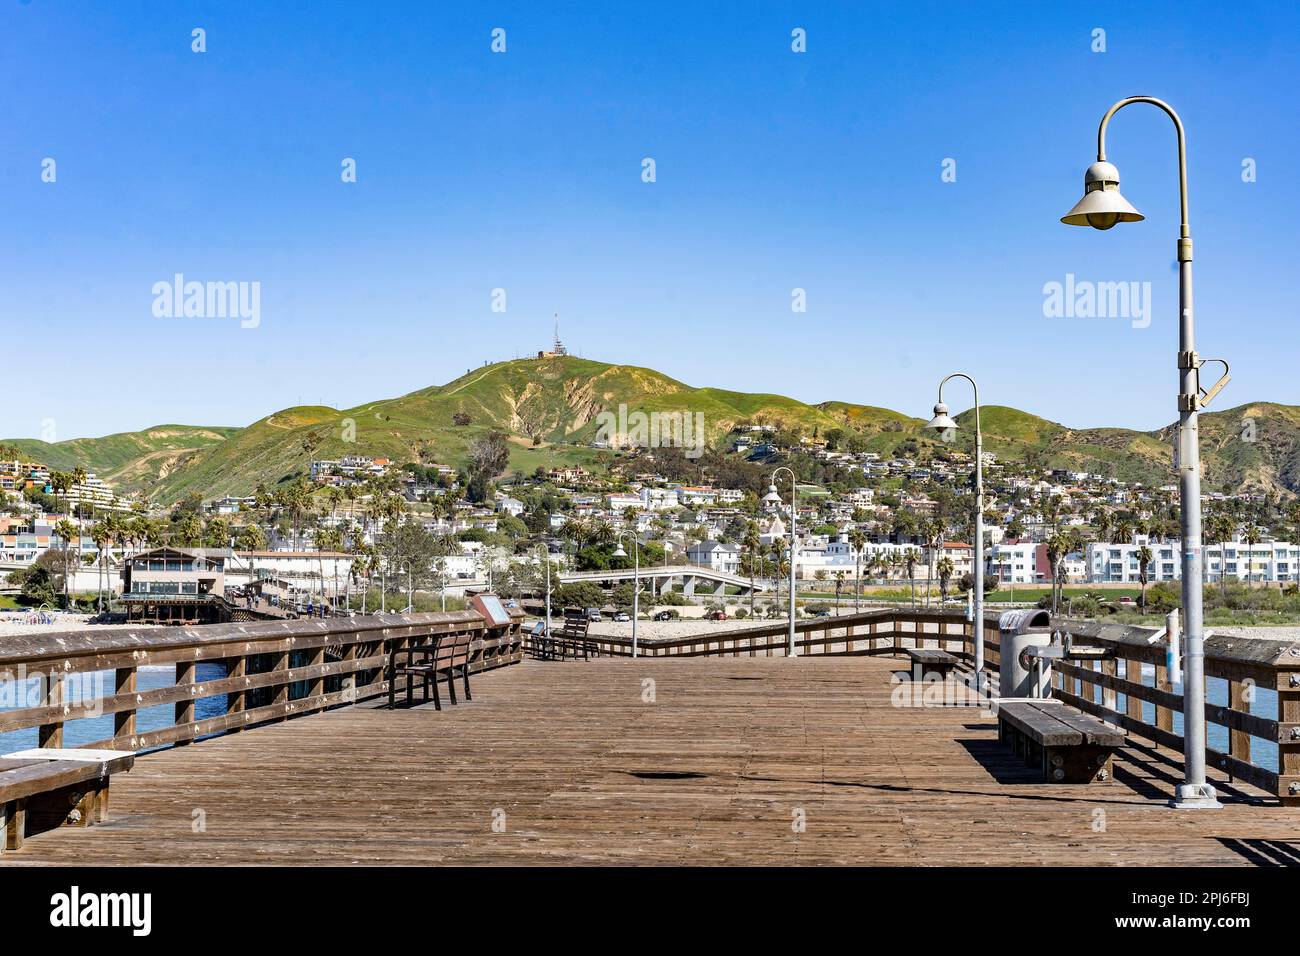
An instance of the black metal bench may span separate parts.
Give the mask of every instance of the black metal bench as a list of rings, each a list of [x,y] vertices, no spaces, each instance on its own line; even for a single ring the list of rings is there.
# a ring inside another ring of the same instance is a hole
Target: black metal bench
[[[947,675],[960,664],[960,659],[948,652],[940,649],[916,647],[902,649],[915,665],[920,665],[923,674],[929,672],[939,673],[940,677],[946,679]]]
[[[107,820],[110,775],[130,770],[135,754],[125,751],[39,748],[0,756],[0,826],[4,834],[0,851],[21,849],[27,836],[63,825],[90,826]]]
[[[1107,782],[1113,778],[1112,764],[1114,751],[1123,745],[1126,737],[1125,731],[1053,699],[1017,699],[998,701],[999,739],[1012,747],[1027,765],[1041,768],[1045,782],[1053,783],[1076,783]]]

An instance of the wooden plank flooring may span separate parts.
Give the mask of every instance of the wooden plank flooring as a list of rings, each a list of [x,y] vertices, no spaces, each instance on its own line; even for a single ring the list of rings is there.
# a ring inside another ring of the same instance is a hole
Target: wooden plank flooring
[[[1113,785],[1044,786],[996,741],[996,723],[977,708],[898,708],[890,704],[889,674],[907,663],[879,658],[826,658],[534,661],[476,676],[474,702],[443,711],[350,708],[139,757],[132,773],[114,778],[110,823],[89,829],[69,828],[34,836],[22,851],[0,855],[0,867],[30,864],[834,864],[919,865],[1054,864],[1080,865],[1300,863],[1300,810],[1250,804],[1245,795],[1221,811],[1175,812],[1164,807],[1178,770],[1148,748],[1128,747],[1117,759]],[[643,701],[645,680],[654,680],[654,702]]]

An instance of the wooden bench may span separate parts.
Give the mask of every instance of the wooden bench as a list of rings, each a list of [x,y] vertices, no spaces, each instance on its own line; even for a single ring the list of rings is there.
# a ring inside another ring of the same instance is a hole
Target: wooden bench
[[[1012,747],[1027,765],[1041,768],[1045,782],[1052,783],[1076,783],[1107,782],[1113,778],[1113,753],[1125,742],[1125,731],[1053,699],[1016,699],[998,701],[999,739]]]
[[[424,704],[428,702],[431,690],[436,709],[442,709],[438,686],[439,677],[446,677],[451,704],[457,705],[455,681],[458,677],[462,679],[466,700],[472,700],[469,681],[469,659],[472,634],[467,630],[451,634],[437,635],[430,643],[393,649],[390,655],[388,672],[389,698],[389,709],[396,707],[396,685],[398,676],[405,676],[405,697],[408,708],[413,702],[413,689],[417,682],[421,684]]]
[[[85,826],[101,823],[107,819],[109,786],[111,774],[128,771],[134,763],[134,754],[126,751],[37,748],[0,756],[0,827],[4,834],[0,851],[21,849],[28,835],[67,824]]]
[[[923,674],[930,672],[938,673],[943,679],[960,664],[960,660],[949,652],[940,649],[917,647],[900,649],[910,658],[914,665],[920,665]]]

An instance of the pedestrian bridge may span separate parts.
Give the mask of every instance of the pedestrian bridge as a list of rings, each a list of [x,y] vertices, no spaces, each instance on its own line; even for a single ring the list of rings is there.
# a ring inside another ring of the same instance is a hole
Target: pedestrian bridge
[[[736,574],[717,570],[702,565],[672,565],[665,566],[641,567],[638,572],[631,568],[625,569],[562,573],[559,580],[562,584],[588,582],[611,585],[632,581],[637,576],[653,596],[676,588],[686,595],[693,595],[699,590],[716,595],[726,594],[728,588],[737,588],[739,594],[747,596],[752,592],[761,593],[769,589],[765,583]]]

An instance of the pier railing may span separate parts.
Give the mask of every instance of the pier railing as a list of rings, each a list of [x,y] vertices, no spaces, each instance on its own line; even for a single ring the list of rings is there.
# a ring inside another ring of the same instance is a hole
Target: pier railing
[[[1206,764],[1279,798],[1284,805],[1300,805],[1300,643],[1266,638],[1246,638],[1212,634],[1205,642],[1205,675],[1215,685],[1207,695],[1206,718],[1211,727]],[[1178,730],[1184,705],[1181,689],[1170,682],[1166,662],[1167,641],[1157,629],[1055,619],[1052,628],[1072,636],[1072,657],[1053,662],[1053,694],[1063,701],[1127,729],[1132,734],[1182,755],[1183,739]],[[902,608],[796,621],[796,651],[800,656],[892,654],[914,646],[942,648],[972,664],[971,626],[962,612]],[[784,656],[788,643],[788,623],[777,621],[748,627],[639,641],[638,654],[649,657],[729,656],[734,657]],[[992,613],[985,618],[985,663],[991,686],[996,687],[1000,661],[998,615]],[[603,653],[622,657],[631,654],[630,637],[592,636]]]
[[[523,660],[522,612],[514,611],[510,625],[492,627],[475,611],[462,611],[225,625],[185,628],[93,629],[10,638],[0,643],[0,681],[19,706],[0,711],[0,733],[35,729],[39,747],[65,747],[65,727],[76,721],[98,719],[106,736],[70,746],[135,750],[185,744],[199,737],[235,731],[387,695],[385,669],[392,649],[429,642],[437,635],[471,632],[471,673],[512,664]],[[174,667],[175,681],[149,690],[138,686],[141,668]],[[158,706],[172,706],[174,719],[164,726],[147,729],[138,726],[139,711]],[[196,670],[205,663],[220,666],[208,669],[210,679],[200,680]]]

